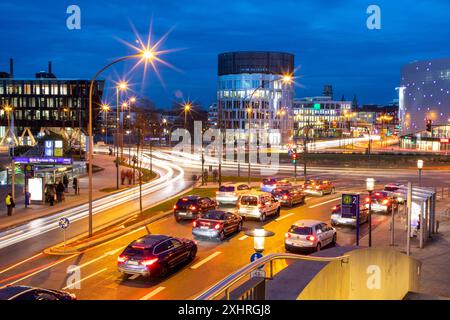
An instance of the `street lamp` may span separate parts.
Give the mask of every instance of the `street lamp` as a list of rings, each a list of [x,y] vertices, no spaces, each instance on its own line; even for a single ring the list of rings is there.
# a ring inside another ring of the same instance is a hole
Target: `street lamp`
[[[108,120],[108,113],[110,109],[109,105],[107,104],[102,104],[101,109],[104,112],[105,116],[105,142],[107,145],[107,136]]]
[[[184,115],[184,129],[187,129],[187,114],[190,110],[192,106],[191,103],[186,103],[183,105]]]
[[[155,57],[155,53],[150,50],[146,48],[146,49],[141,50],[136,54],[131,55],[119,58],[113,61],[102,68],[96,73],[92,79],[90,84],[89,97],[89,109],[88,116],[89,120],[88,124],[89,146],[89,175],[88,184],[89,190],[88,194],[89,210],[89,237],[93,236],[92,235],[93,229],[92,217],[93,209],[92,205],[93,195],[93,189],[92,191],[93,183],[92,175],[93,167],[93,163],[92,159],[93,155],[93,143],[92,124],[93,120],[92,113],[92,100],[94,88],[94,84],[98,76],[105,70],[116,63],[132,59],[139,59],[146,62],[150,61]],[[117,161],[117,184],[118,182],[118,168],[119,164]],[[118,95],[119,87],[117,89],[117,97]],[[117,98],[117,108],[118,106],[118,96]]]
[[[116,144],[116,188],[118,191],[119,187],[119,161],[120,163],[119,156],[119,137],[121,134],[121,132],[119,124],[120,120],[119,109],[119,95],[120,91],[125,91],[128,89],[128,85],[126,81],[120,81],[116,87]]]
[[[275,234],[274,232],[267,230],[266,230],[262,227],[258,227],[254,229],[246,231],[243,233],[246,235],[254,238],[254,249],[256,253],[260,253],[261,254],[265,249],[265,238],[274,236]]]
[[[372,245],[372,230],[371,213],[372,193],[374,189],[375,185],[375,179],[371,178],[367,178],[366,181],[366,190],[368,191],[369,195],[369,211],[368,215],[369,233],[369,247],[373,246]]]
[[[419,159],[418,161],[417,159],[417,166],[419,174],[419,187],[421,187],[421,183],[422,171],[424,163],[424,161]]]
[[[264,86],[269,85],[274,82],[276,81],[280,81],[283,83],[281,84],[289,85],[293,83],[294,79],[293,75],[291,74],[285,74],[281,76],[281,77],[273,79],[267,82],[263,81],[261,81],[261,85],[260,85],[255,89],[253,91],[249,97],[249,106],[247,110],[248,114],[252,116],[252,108],[251,104],[253,97],[257,91],[264,88]],[[251,118],[249,115],[248,120],[249,124],[248,129],[249,130],[248,135],[248,183],[250,186],[251,174],[250,151],[250,147],[251,123]],[[219,176],[221,176],[221,171],[219,165]]]

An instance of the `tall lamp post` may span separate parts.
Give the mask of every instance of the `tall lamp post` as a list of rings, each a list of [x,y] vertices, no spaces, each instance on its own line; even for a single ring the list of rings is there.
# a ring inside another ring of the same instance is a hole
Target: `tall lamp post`
[[[372,211],[371,209],[372,197],[372,193],[374,189],[375,185],[375,179],[371,178],[367,178],[366,181],[366,190],[368,191],[369,195],[369,211],[368,215],[369,233],[369,247],[373,246],[372,245],[372,226],[371,215]]]
[[[109,105],[107,104],[103,104],[101,107],[102,111],[104,112],[105,120],[105,142],[107,145],[108,128],[108,113],[110,109]]]
[[[184,129],[187,130],[187,114],[190,110],[192,106],[190,103],[186,103],[183,105],[184,115]]]
[[[418,161],[417,159],[417,165],[419,177],[419,187],[423,186],[422,185],[421,181],[422,179],[422,171],[424,163],[424,161],[419,159]]]
[[[253,112],[251,104],[252,102],[253,97],[258,90],[263,89],[266,85],[270,85],[272,83],[276,81],[281,81],[283,84],[288,85],[292,84],[294,78],[292,74],[284,74],[279,78],[273,79],[269,81],[265,82],[266,81],[261,81],[262,83],[257,88],[253,90],[249,97],[249,105],[247,109],[248,119],[249,126],[248,127],[249,132],[248,133],[248,183],[250,186],[251,174],[250,149],[251,135],[251,120],[253,116],[252,112]],[[221,174],[221,172],[219,172],[219,177]]]
[[[120,165],[119,154],[119,138],[121,134],[119,123],[120,119],[119,108],[119,95],[120,91],[126,91],[128,87],[128,86],[127,82],[123,81],[121,81],[116,87],[116,189],[119,189],[119,169]],[[121,138],[123,144],[123,137],[122,139]]]
[[[149,61],[154,59],[155,55],[151,50],[145,49],[147,50],[141,50],[136,54],[123,57],[117,59],[108,64],[98,71],[91,80],[89,94],[88,130],[89,140],[89,174],[88,185],[89,193],[88,191],[89,213],[89,237],[91,237],[93,232],[93,223],[92,219],[93,215],[93,208],[92,204],[93,196],[93,189],[92,191],[93,183],[92,175],[93,165],[93,145],[92,122],[93,124],[92,115],[92,100],[95,82],[98,76],[105,70],[111,66],[119,62],[132,59],[139,59],[142,61]],[[118,177],[118,170],[119,162],[116,163],[117,169],[117,179]]]

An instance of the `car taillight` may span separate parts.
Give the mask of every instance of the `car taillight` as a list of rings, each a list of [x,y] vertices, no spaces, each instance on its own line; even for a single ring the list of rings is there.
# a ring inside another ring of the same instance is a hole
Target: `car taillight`
[[[197,221],[193,221],[193,226],[194,228],[197,227]]]
[[[309,235],[306,237],[306,241],[307,240],[312,242],[315,241],[316,237],[315,239],[315,236],[311,235]]]
[[[384,199],[382,202],[383,205],[385,205],[389,204],[389,200],[388,199]]]
[[[257,208],[262,208],[262,205],[261,204],[257,204]]]
[[[174,205],[173,208],[175,210],[178,208],[177,205]]]
[[[158,261],[158,258],[153,258],[155,259],[144,260],[139,263],[145,266],[147,266],[147,267],[152,265]]]
[[[124,256],[120,256],[119,255],[118,260],[119,263],[123,263],[128,259]]]
[[[290,233],[286,233],[285,236],[285,238],[290,238],[291,237]]]
[[[370,198],[368,197],[366,197],[365,200],[366,203],[369,203],[370,202]]]
[[[191,206],[188,208],[192,211],[196,211],[197,209],[197,207],[195,206]]]
[[[320,188],[320,186],[316,186],[316,190],[319,190]]]
[[[221,226],[220,222],[219,224],[218,222],[214,227],[214,229],[219,230]]]
[[[283,197],[284,200],[288,199],[288,197],[289,196],[285,195]]]
[[[333,212],[335,210],[337,210],[337,206],[336,206],[332,207]]]

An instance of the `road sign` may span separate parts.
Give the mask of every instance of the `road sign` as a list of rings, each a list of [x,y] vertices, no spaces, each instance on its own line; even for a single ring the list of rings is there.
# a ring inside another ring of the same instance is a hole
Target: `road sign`
[[[65,217],[61,217],[63,218],[60,218],[59,222],[59,226],[62,230],[66,230],[69,227],[70,223],[69,219]]]
[[[34,165],[28,164],[23,164],[23,169],[25,176],[27,179],[35,177],[34,176]]]
[[[350,218],[359,217],[359,204],[360,196],[356,194],[344,194],[342,195],[341,206],[341,214],[342,218]]]
[[[252,262],[263,257],[263,255],[261,254],[262,253],[256,252],[252,254],[250,258],[250,262]]]

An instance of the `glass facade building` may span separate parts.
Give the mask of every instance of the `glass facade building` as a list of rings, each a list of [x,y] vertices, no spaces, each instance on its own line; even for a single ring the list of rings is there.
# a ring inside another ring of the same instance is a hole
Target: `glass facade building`
[[[431,120],[433,126],[446,125],[450,117],[450,58],[412,62],[404,66],[401,72],[401,85],[398,89],[399,93],[399,116],[403,134],[407,134],[424,130],[426,127],[427,120]]]
[[[217,93],[219,117],[221,121],[223,129],[238,129],[245,130],[249,128],[249,119],[252,129],[280,129],[280,138],[286,139],[292,135],[292,108],[294,93],[294,84],[283,84],[281,80],[283,74],[292,74],[294,70],[294,58],[292,54],[277,52],[257,52],[232,52],[220,54],[218,58],[218,89]],[[251,107],[251,112],[246,111]]]

